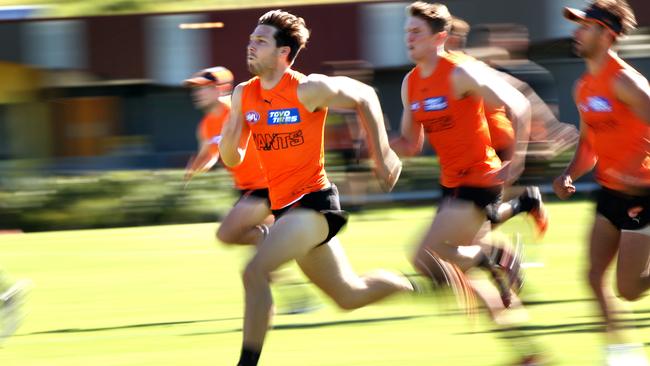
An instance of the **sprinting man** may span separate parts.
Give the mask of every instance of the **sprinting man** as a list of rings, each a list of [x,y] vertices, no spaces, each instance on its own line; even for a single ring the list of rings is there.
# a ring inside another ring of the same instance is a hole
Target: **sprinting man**
[[[405,27],[405,39],[409,56],[417,65],[406,75],[402,84],[403,111],[400,137],[392,140],[392,145],[400,155],[412,156],[421,152],[425,135],[439,157],[443,198],[438,211],[427,233],[420,243],[413,259],[413,265],[420,274],[438,280],[440,271],[447,278],[458,278],[447,262],[465,272],[474,267],[483,268],[493,277],[496,288],[477,287],[475,282],[471,284],[486,303],[494,319],[498,322],[505,308],[521,308],[521,303],[511,289],[520,287],[519,258],[511,252],[492,244],[488,236],[478,241],[484,243],[479,247],[473,245],[489,228],[488,218],[497,214],[504,183],[515,179],[523,168],[523,154],[511,154],[508,162],[502,162],[492,146],[484,105],[504,107],[513,123],[517,126],[524,142],[530,120],[529,103],[521,93],[497,76],[495,71],[463,54],[446,52],[445,45],[451,25],[451,16],[445,5],[415,2],[407,7],[407,19]],[[532,196],[515,202],[508,215],[531,211],[540,207],[541,202]],[[519,349],[522,365],[539,361],[538,349],[531,341]],[[500,297],[501,303],[494,303],[492,294],[498,289],[496,300]]]
[[[228,169],[232,176],[235,187],[239,192],[240,197],[222,220],[215,236],[223,243],[230,245],[258,245],[263,239],[273,222],[268,195],[268,185],[255,147],[251,144],[245,155],[243,162],[239,166]],[[199,152],[189,161],[185,176],[187,183],[195,174],[207,171],[215,165],[219,158],[218,142],[221,138],[221,131],[230,114],[230,96],[233,86],[233,74],[226,68],[219,66],[199,71],[183,83],[191,89],[195,106],[205,111],[205,115],[199,124],[197,130],[197,139],[199,143]],[[290,314],[304,313],[319,307],[319,301],[310,293],[305,284],[289,272],[275,272],[273,278],[283,300],[277,309],[279,313]]]
[[[641,344],[620,346],[624,342],[620,333],[610,287],[604,284],[604,276],[611,263],[616,260],[616,283],[619,296],[629,301],[638,300],[650,287],[649,265],[650,261],[650,89],[647,79],[618,57],[612,48],[618,39],[632,30],[636,24],[634,13],[625,0],[595,0],[583,11],[565,7],[564,16],[580,25],[574,33],[574,49],[585,61],[587,70],[575,85],[574,97],[580,116],[580,139],[573,159],[563,173],[553,181],[553,188],[560,199],[567,199],[577,190],[572,183],[594,168],[596,181],[601,187],[597,197],[596,213],[590,237],[587,275],[589,285],[595,296],[601,313],[606,323],[609,358],[616,359],[619,349],[627,349],[638,354],[638,364],[647,365]]]
[[[522,126],[527,126],[530,118],[528,102],[520,93],[497,77],[485,65],[473,62],[468,56],[445,52],[444,45],[450,27],[451,17],[445,5],[416,2],[407,7],[406,40],[409,55],[417,66],[405,76],[402,86],[402,99],[404,107],[401,125],[401,136],[393,141],[393,146],[401,155],[410,156],[418,154],[422,149],[425,133],[438,155],[441,168],[441,182],[443,193],[443,203],[427,234],[419,246],[413,264],[425,275],[427,270],[421,265],[431,253],[457,265],[464,271],[475,266],[493,268],[489,253],[482,251],[469,255],[461,254],[457,247],[470,245],[486,221],[488,211],[499,203],[503,182],[509,178],[508,168],[521,163],[515,162],[503,166],[491,145],[489,132],[485,117],[483,102],[506,107],[515,121]],[[528,207],[518,206],[519,211],[530,211],[533,207],[531,202],[527,202]],[[514,155],[513,159],[522,159],[520,155]]]
[[[242,349],[238,366],[257,365],[270,322],[270,310],[273,302],[269,287],[269,274],[283,264],[295,260],[306,276],[343,309],[354,309],[372,303],[400,291],[413,291],[407,278],[385,271],[377,271],[365,276],[355,274],[335,236],[347,221],[347,215],[340,207],[337,189],[328,179],[324,169],[323,135],[324,123],[328,107],[351,108],[357,110],[365,128],[378,179],[386,190],[392,189],[401,171],[401,162],[389,146],[380,105],[374,89],[348,77],[330,77],[314,74],[306,76],[292,69],[291,65],[310,37],[303,18],[280,10],[273,10],[261,16],[250,38],[247,50],[247,66],[255,77],[237,86],[233,93],[231,118],[224,128],[220,145],[221,157],[227,166],[236,166],[241,163],[248,143],[255,145],[268,180],[271,208],[276,221],[244,270],[245,306]]]

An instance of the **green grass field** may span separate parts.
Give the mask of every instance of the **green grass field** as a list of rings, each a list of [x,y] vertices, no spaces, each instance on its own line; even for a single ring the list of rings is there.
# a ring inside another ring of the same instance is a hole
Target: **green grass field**
[[[250,251],[243,248],[224,248],[213,240],[215,224],[204,224],[8,235],[0,235],[0,264],[13,278],[28,277],[35,283],[27,304],[28,315],[22,328],[0,348],[0,366],[63,365],[67,366],[168,365],[236,365],[241,339],[242,291],[238,273]],[[450,305],[438,304],[433,296],[418,298],[402,296],[356,311],[343,313],[326,300],[321,310],[301,315],[280,315],[275,318],[275,328],[269,334],[260,365],[460,365],[506,365],[513,361],[513,355],[485,317],[473,323]],[[550,204],[553,222],[543,243],[529,243],[528,252],[531,261],[543,262],[544,267],[528,269],[524,299],[532,302],[530,328],[558,365],[602,365],[602,336],[600,323],[583,280],[585,238],[592,215],[592,204],[584,202]],[[407,252],[430,221],[433,211],[429,208],[401,208],[366,212],[352,216],[351,223],[341,237],[351,261],[359,272],[379,267],[408,271]],[[632,305],[636,312],[624,317],[638,328],[629,335],[650,346],[650,304],[643,300]],[[529,225],[521,219],[508,224],[503,230],[531,232]]]

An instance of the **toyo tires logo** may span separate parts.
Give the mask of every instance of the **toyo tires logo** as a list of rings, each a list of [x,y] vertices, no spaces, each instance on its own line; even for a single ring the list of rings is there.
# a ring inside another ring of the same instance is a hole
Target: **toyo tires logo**
[[[298,108],[287,108],[289,109],[272,110],[268,111],[268,125],[293,124],[301,122],[299,113]]]

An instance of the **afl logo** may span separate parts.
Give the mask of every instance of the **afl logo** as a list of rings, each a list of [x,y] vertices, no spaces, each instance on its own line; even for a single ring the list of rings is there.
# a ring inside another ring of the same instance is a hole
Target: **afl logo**
[[[608,99],[603,97],[597,96],[593,96],[591,97],[587,97],[587,105],[588,109],[594,112],[612,112],[613,109],[611,104]]]
[[[258,113],[255,111],[248,111],[247,113],[246,111],[245,118],[246,122],[250,124],[253,124],[259,121],[260,117],[259,113]]]

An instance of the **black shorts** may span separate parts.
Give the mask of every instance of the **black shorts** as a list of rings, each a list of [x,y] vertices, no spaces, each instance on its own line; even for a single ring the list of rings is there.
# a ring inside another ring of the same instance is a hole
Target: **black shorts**
[[[441,186],[443,200],[448,199],[457,199],[472,202],[480,209],[485,210],[490,206],[496,206],[501,203],[503,186],[499,185],[498,186],[486,187],[478,187],[462,186],[451,188]]]
[[[603,187],[597,193],[597,204],[596,209],[597,213],[605,217],[615,226],[620,230],[641,230],[650,224],[650,194],[643,196],[633,196]]]
[[[348,212],[341,210],[338,189],[333,183],[329,188],[307,194],[294,203],[286,207],[276,210],[271,210],[274,216],[276,221],[284,214],[294,208],[305,208],[314,210],[323,214],[327,221],[329,230],[326,239],[318,245],[326,243],[336,235],[348,223]]]
[[[241,201],[241,200],[246,198],[253,197],[261,199],[266,201],[267,205],[270,207],[269,191],[268,188],[264,188],[260,189],[240,190],[238,190],[240,195],[240,196],[235,205]]]

